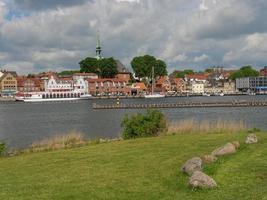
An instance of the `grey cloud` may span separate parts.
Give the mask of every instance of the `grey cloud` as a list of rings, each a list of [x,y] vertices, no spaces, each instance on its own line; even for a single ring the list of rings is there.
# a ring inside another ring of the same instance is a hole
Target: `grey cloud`
[[[14,0],[15,5],[19,8],[21,9],[32,10],[39,10],[54,9],[60,7],[67,7],[71,6],[84,4],[86,2],[91,1],[93,0]]]
[[[262,65],[267,62],[263,55],[267,51],[264,44],[261,48],[247,49],[257,41],[265,36],[267,26],[263,19],[267,18],[265,12],[267,1],[257,0],[258,4],[248,0],[232,0],[216,1],[221,3],[211,6],[204,13],[199,11],[198,1],[179,0],[175,1],[171,0],[162,1],[158,0],[142,0],[138,3],[119,3],[115,0],[98,0],[92,3],[78,4],[86,1],[76,1],[76,6],[70,7],[74,4],[60,4],[61,1],[54,1],[50,4],[46,2],[46,8],[63,7],[59,9],[51,9],[33,13],[29,16],[5,21],[0,24],[0,64],[10,67],[12,64],[20,66],[18,69],[25,67],[28,62],[33,64],[26,69],[42,70],[47,69],[56,70],[78,68],[78,62],[86,56],[94,56],[94,50],[96,43],[96,31],[100,30],[103,52],[106,57],[112,56],[128,64],[135,55],[151,54],[165,60],[168,64],[171,70],[175,68],[179,69],[193,67],[198,70],[211,65],[237,66],[251,62],[258,66]],[[34,3],[29,8],[35,9]],[[254,33],[260,34],[253,37]],[[265,40],[261,42],[266,44]]]

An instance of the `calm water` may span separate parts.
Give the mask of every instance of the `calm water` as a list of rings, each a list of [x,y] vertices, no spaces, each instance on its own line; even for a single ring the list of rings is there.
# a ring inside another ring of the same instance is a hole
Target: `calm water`
[[[5,141],[9,147],[24,147],[36,141],[58,134],[63,134],[72,130],[82,131],[88,138],[107,138],[118,137],[121,130],[120,124],[124,114],[128,114],[140,112],[144,112],[144,110],[93,110],[91,107],[92,103],[110,104],[116,102],[116,100],[91,100],[87,101],[63,102],[29,103],[0,103],[0,141]],[[164,109],[162,110],[171,121],[177,121],[187,119],[194,119],[199,121],[204,120],[215,121],[219,119],[226,120],[243,120],[250,127],[255,127],[267,130],[267,107],[253,107],[249,108],[204,108]],[[244,96],[240,97],[193,97],[154,99],[139,99],[121,100],[125,103],[147,103],[189,101],[214,101],[245,100],[252,99],[259,100],[267,99],[267,96]]]

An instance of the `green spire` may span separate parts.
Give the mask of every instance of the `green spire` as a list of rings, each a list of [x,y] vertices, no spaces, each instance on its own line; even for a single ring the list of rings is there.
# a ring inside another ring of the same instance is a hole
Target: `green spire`
[[[102,58],[101,53],[102,51],[100,43],[100,38],[99,31],[97,31],[97,38],[96,53],[96,57],[97,59],[101,59]]]

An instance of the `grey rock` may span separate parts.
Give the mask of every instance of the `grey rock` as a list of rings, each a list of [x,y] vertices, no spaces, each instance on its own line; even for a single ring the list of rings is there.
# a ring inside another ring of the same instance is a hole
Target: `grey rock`
[[[231,143],[227,143],[227,144],[214,150],[212,153],[212,155],[217,156],[222,156],[236,153],[236,147]]]
[[[218,158],[216,156],[212,155],[205,155],[202,157],[201,158],[204,164],[205,163],[206,164],[210,164],[216,162]]]
[[[189,174],[187,175],[192,175],[193,173],[193,172],[197,171],[201,171],[202,169],[202,162],[201,158],[197,157],[195,157],[189,160],[183,165],[181,169],[183,172]]]
[[[255,134],[251,134],[249,135],[248,135],[245,142],[247,144],[251,144],[259,142],[258,141],[257,136]]]
[[[214,179],[204,173],[200,171],[195,171],[192,176],[191,176],[189,181],[189,185],[195,188],[213,188],[217,186],[217,185]]]
[[[235,147],[237,149],[241,148],[240,147],[240,143],[238,141],[235,141],[231,142]]]

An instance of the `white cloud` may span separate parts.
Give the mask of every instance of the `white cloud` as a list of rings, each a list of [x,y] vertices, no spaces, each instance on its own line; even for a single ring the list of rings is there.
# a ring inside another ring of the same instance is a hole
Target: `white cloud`
[[[200,56],[196,56],[194,59],[194,62],[200,62],[207,61],[209,58],[210,57],[205,54],[204,54]]]
[[[29,70],[38,71],[78,68],[78,62],[86,56],[94,56],[94,50],[96,43],[96,31],[100,30],[101,40],[104,56],[113,56],[128,65],[134,56],[139,55],[150,54],[165,60],[169,66],[185,66],[189,67],[198,65],[199,70],[202,66],[225,65],[237,66],[250,62],[255,62],[258,67],[267,63],[265,56],[266,48],[267,20],[267,15],[265,11],[267,7],[267,2],[262,0],[256,2],[249,0],[226,0],[222,1],[208,0],[204,1],[172,0],[147,0],[133,1],[139,3],[120,3],[115,0],[100,0],[94,1],[88,0],[68,1],[16,0],[16,5],[0,3],[0,64],[7,66],[16,64]],[[6,18],[7,14],[14,11],[21,12],[23,17]],[[32,63],[32,69],[20,63]],[[200,5],[205,12],[201,13]]]

